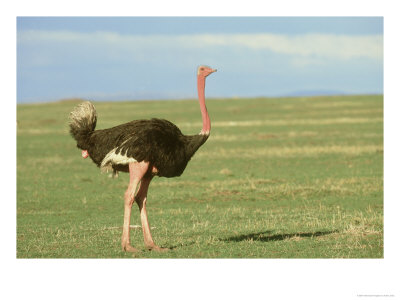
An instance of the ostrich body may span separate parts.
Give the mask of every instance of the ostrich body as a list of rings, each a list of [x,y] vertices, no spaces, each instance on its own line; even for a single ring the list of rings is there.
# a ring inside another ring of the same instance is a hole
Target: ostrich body
[[[90,102],[85,102],[77,106],[70,114],[70,133],[77,142],[77,147],[82,149],[82,158],[90,157],[94,163],[103,170],[112,170],[115,176],[119,171],[129,172],[130,176],[129,184],[124,196],[124,220],[122,238],[122,250],[130,252],[138,251],[130,245],[130,223],[131,209],[134,202],[138,203],[140,214],[145,245],[148,249],[160,251],[167,250],[157,246],[152,239],[146,211],[147,193],[150,182],[155,175],[162,177],[176,177],[182,174],[191,158],[202,144],[206,142],[210,133],[211,125],[205,102],[205,78],[216,70],[206,66],[199,66],[197,72],[197,81],[199,102],[203,123],[203,127],[200,133],[196,135],[183,135],[179,128],[171,122],[162,119],[136,120],[107,129],[95,130],[97,119],[96,110]]]

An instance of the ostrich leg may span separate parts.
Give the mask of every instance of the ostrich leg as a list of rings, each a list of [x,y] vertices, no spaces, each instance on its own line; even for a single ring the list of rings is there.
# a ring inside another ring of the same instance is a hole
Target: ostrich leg
[[[130,181],[127,189],[124,196],[124,220],[123,229],[122,240],[121,244],[124,251],[132,252],[136,252],[138,250],[130,245],[130,222],[132,205],[135,200],[135,194],[137,186],[144,176],[147,171],[149,163],[144,162],[132,162],[134,163],[129,163],[129,167]]]
[[[152,179],[152,177],[148,178],[143,178],[141,182],[140,187],[136,196],[135,199],[139,207],[140,214],[141,218],[142,228],[144,238],[144,242],[146,246],[149,250],[162,251],[167,251],[167,248],[161,248],[156,245],[153,240],[151,235],[150,226],[148,220],[146,207],[148,187]]]

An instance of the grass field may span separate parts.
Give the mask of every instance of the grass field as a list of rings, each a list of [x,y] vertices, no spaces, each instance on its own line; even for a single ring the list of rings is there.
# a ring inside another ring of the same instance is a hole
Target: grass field
[[[298,98],[269,98],[208,100],[207,105],[211,116],[212,130],[210,138],[196,154],[181,177],[169,179],[155,177],[150,187],[148,201],[148,213],[154,239],[161,246],[171,248],[164,254],[145,250],[140,228],[131,230],[131,243],[142,251],[134,254],[122,252],[120,244],[123,218],[123,195],[128,183],[128,174],[121,174],[118,179],[112,179],[100,172],[90,159],[83,160],[74,140],[68,134],[68,114],[79,101],[66,101],[53,104],[17,105],[17,258],[303,258],[383,258],[383,95]],[[181,101],[160,101],[95,103],[98,114],[98,129],[110,127],[135,119],[156,117],[165,118],[175,123],[187,134],[199,133],[202,124],[197,100]],[[131,225],[141,224],[136,204],[133,209]]]

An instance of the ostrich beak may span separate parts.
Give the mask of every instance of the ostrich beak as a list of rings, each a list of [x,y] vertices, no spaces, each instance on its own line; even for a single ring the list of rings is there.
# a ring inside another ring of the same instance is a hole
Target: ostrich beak
[[[212,69],[211,73],[217,72],[217,69]]]

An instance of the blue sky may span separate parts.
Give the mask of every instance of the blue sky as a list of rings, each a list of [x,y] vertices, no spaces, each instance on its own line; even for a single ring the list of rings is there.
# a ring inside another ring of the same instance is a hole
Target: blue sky
[[[219,70],[207,80],[207,97],[245,97],[343,93],[348,94],[383,93],[383,17],[207,17],[203,18],[181,17],[105,17],[63,17],[57,18],[17,17],[17,103],[52,101],[75,97],[97,100],[166,99],[195,98],[196,94],[195,72],[198,65],[207,64]]]

